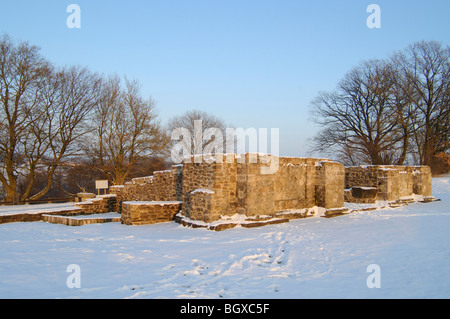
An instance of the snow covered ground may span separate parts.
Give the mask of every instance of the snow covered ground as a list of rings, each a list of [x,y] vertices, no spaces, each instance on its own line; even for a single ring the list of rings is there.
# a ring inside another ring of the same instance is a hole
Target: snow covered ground
[[[37,204],[29,205],[5,206],[0,206],[0,215],[9,215],[25,213],[28,214],[32,214],[53,212],[68,211],[81,208],[74,206],[74,203],[56,203],[54,204],[43,204],[35,205]]]
[[[128,226],[117,223],[95,224],[75,227],[39,222],[0,224],[0,298],[261,298],[450,298],[450,177],[433,178],[433,195],[443,201],[428,203],[414,203],[403,207],[360,212],[329,219],[317,217],[293,220],[288,223],[248,229],[236,228],[220,232],[188,228],[172,222],[154,225]],[[367,272],[367,267],[373,264],[379,265],[378,277],[381,288],[368,288],[366,279],[376,273]],[[69,288],[72,278],[79,273],[80,288]],[[67,272],[68,265],[78,265],[79,272]]]

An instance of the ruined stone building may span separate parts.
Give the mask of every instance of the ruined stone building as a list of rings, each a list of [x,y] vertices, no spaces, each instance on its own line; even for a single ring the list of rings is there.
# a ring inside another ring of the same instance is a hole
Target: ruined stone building
[[[234,156],[230,159],[196,163],[192,160],[182,164],[172,166],[170,170],[155,172],[153,176],[134,179],[125,185],[111,187],[109,192],[116,195],[117,211],[122,212],[122,222],[126,224],[145,224],[172,220],[176,214],[192,221],[211,223],[217,221],[223,217],[241,214],[249,218],[260,219],[264,216],[272,217],[301,210],[306,213],[309,208],[320,207],[330,211],[344,208],[344,201],[373,200],[392,200],[415,194],[431,196],[431,173],[428,167],[379,166],[352,167],[346,168],[343,164],[325,159],[267,156],[263,157],[246,154],[242,156]],[[269,165],[278,164],[272,172],[267,173]]]
[[[276,223],[287,222],[292,219],[315,216],[332,217],[351,212],[345,202],[364,203],[386,202],[383,206],[396,207],[412,201],[426,202],[436,200],[432,195],[430,167],[424,166],[378,166],[374,165],[347,167],[340,163],[325,159],[313,158],[282,157],[258,154],[217,154],[216,158],[189,158],[182,164],[174,165],[168,170],[155,172],[152,176],[136,178],[125,184],[110,187],[109,194],[100,195],[80,193],[81,202],[77,202],[68,210],[26,214],[7,214],[0,217],[0,223],[20,221],[35,221],[40,220],[74,226],[103,222],[119,221],[127,225],[138,225],[174,221],[193,227],[205,227],[212,230],[222,230],[238,226],[253,227]],[[110,212],[120,212],[120,216],[91,218],[71,218],[78,215],[103,214]],[[357,209],[373,209],[364,205]]]

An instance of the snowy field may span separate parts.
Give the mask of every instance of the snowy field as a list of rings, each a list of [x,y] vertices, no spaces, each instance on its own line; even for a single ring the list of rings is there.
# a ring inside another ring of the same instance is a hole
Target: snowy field
[[[117,223],[96,224],[75,227],[39,222],[0,224],[0,298],[226,298],[287,298],[291,299],[308,298],[450,298],[450,177],[433,178],[433,195],[443,201],[428,203],[415,203],[402,207],[355,213],[330,219],[315,217],[252,229],[236,228],[220,232],[187,228],[173,222],[141,226],[128,226]],[[367,278],[373,274],[366,270],[371,263],[379,266],[378,278],[381,288],[367,288]],[[67,279],[75,273],[67,272],[67,267],[73,264],[79,267],[80,288],[68,288]]]

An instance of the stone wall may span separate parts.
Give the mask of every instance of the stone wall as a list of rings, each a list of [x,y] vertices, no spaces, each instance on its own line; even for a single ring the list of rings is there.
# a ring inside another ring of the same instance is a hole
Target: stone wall
[[[150,176],[132,179],[132,181],[122,185],[110,186],[109,193],[117,195],[117,203],[115,211],[120,212],[122,211],[122,202],[127,201],[176,201],[182,200],[182,179],[183,165],[174,165],[171,170],[159,171],[155,171],[153,176]]]
[[[338,208],[344,206],[344,196],[345,174],[345,167],[340,163],[329,161],[320,161],[315,164],[316,170],[315,195],[316,204],[314,205],[326,208]]]
[[[12,213],[10,214],[0,215],[0,224],[6,223],[19,222],[27,222],[44,221],[44,215],[52,214],[56,215],[63,214],[69,215],[70,214],[78,214],[83,213],[80,208],[75,207],[72,209],[63,209],[60,211],[51,210],[48,212],[43,211],[38,213],[24,213],[18,214]]]
[[[382,200],[396,200],[402,197],[410,196],[414,194],[428,196],[432,196],[431,175],[431,169],[427,166],[398,166],[371,165],[367,166],[345,167],[345,188],[349,189],[356,186],[363,187],[372,187],[377,189],[377,199]]]
[[[212,210],[214,199],[214,192],[206,189],[197,189],[191,192],[190,191],[189,208],[189,212],[185,211],[186,215],[189,214],[189,218],[194,220],[211,221],[215,218],[210,213]]]
[[[137,225],[152,224],[156,223],[173,221],[174,217],[179,211],[181,208],[181,201],[128,201],[122,203],[123,207],[121,216],[123,224],[132,225]]]
[[[220,153],[213,161],[196,163],[192,160],[182,165],[175,165],[169,170],[154,172],[154,175],[135,179],[125,185],[111,186],[109,195],[100,195],[82,202],[76,203],[74,209],[85,214],[116,212],[122,213],[122,222],[131,225],[172,221],[175,215],[181,211],[183,216],[192,220],[210,223],[219,220],[223,216],[242,214],[255,220],[287,213],[295,214],[295,210],[309,209],[318,206],[328,210],[343,208],[345,200],[366,203],[382,200],[392,201],[414,194],[428,196],[432,196],[430,167],[424,166],[371,166],[345,167],[339,163],[324,159],[288,157],[262,156],[255,154],[232,155],[228,153],[224,159]],[[28,220],[42,220],[42,216],[37,214],[33,216],[0,217],[0,222],[6,222]]]
[[[261,172],[264,167],[268,166],[259,160],[255,163],[251,163],[250,154],[245,154],[243,157],[246,162],[236,164],[237,178],[237,213],[249,216],[265,215],[273,213],[275,210],[275,174],[262,174]]]
[[[44,214],[42,216],[44,221],[51,223],[67,225],[68,226],[81,226],[83,225],[94,224],[112,222],[121,222],[121,216],[110,217],[86,218],[75,218],[69,215],[69,216],[54,215]],[[80,215],[85,215],[84,213]]]
[[[206,222],[211,222],[217,220],[222,216],[230,216],[236,213],[251,216],[270,215],[283,210],[309,208],[318,205],[328,208],[344,207],[344,166],[339,163],[321,159],[270,156],[264,160],[260,158],[255,162],[251,161],[251,153],[239,157],[235,156],[232,161],[205,163],[185,163],[183,170],[183,202],[182,211],[183,215],[189,218]],[[278,163],[278,169],[269,174],[263,173],[274,161]]]
[[[183,214],[189,218],[202,220],[208,222],[219,219],[221,215],[232,215],[236,213],[237,205],[236,191],[237,179],[237,169],[236,162],[230,163],[221,163],[217,162],[207,163],[184,163],[182,175],[182,188]],[[207,211],[199,204],[203,202],[207,203],[209,208]]]
[[[173,166],[171,170],[156,172],[153,176],[135,179],[123,186],[111,187],[110,192],[116,194],[118,203],[129,201],[171,201],[176,200],[182,202],[181,210],[184,216],[194,220],[199,220],[209,223],[217,220],[224,216],[231,216],[237,213],[251,216],[270,215],[283,210],[310,208],[316,206],[322,206],[326,208],[344,207],[344,168],[342,164],[322,159],[266,156],[261,158],[255,154],[247,154],[239,156],[227,154],[228,157],[207,162],[195,163],[191,157],[191,162]],[[277,169],[267,174],[272,162],[278,164]]]
[[[315,205],[315,200],[316,166],[315,168],[316,160],[307,158],[280,158],[279,169],[274,178],[274,186],[275,208],[276,211],[296,208],[299,207],[311,207]]]
[[[339,163],[324,159],[268,156],[264,157],[248,154],[240,156],[228,154],[226,158],[197,163],[191,157],[191,162],[173,166],[171,170],[155,172],[153,176],[135,179],[125,185],[110,188],[110,192],[116,194],[118,203],[129,201],[181,201],[180,209],[184,217],[209,223],[218,220],[223,216],[231,216],[237,213],[251,217],[274,214],[282,211],[309,208],[317,206],[329,209],[344,207],[344,190],[354,187],[364,187],[360,193],[370,188],[376,189],[369,198],[362,199],[363,202],[370,202],[376,199],[393,200],[414,194],[431,196],[431,177],[430,168],[423,166],[406,167],[402,166],[373,166],[345,167]],[[277,169],[267,173],[270,163],[278,163]],[[347,199],[352,200],[351,193],[347,192]]]
[[[80,208],[84,212],[88,214],[93,214],[113,212],[117,210],[117,196],[114,194],[108,194],[106,195],[98,195],[94,198],[91,198],[82,202],[74,203],[74,206]]]

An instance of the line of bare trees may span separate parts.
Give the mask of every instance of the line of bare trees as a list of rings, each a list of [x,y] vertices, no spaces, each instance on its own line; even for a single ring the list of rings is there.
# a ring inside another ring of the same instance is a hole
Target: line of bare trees
[[[61,182],[61,169],[70,171],[65,176],[79,177],[77,181],[79,188],[83,188],[83,179],[106,178],[113,184],[121,184],[132,173],[136,163],[147,162],[166,151],[169,140],[166,132],[161,128],[155,109],[155,103],[151,98],[143,99],[138,82],[125,79],[124,83],[118,76],[106,77],[79,66],[57,67],[40,55],[39,48],[26,42],[17,42],[7,35],[0,35],[0,173],[1,191],[0,198],[13,202],[29,199],[38,199],[48,194],[57,181]],[[162,165],[159,159],[153,162]]]
[[[322,92],[313,100],[311,111],[313,120],[322,127],[318,134],[312,139],[312,152],[336,157],[348,165],[373,164],[396,164],[401,165],[405,163],[429,165],[436,154],[449,151],[450,103],[450,48],[434,41],[413,43],[404,50],[396,53],[384,60],[365,61],[346,74],[333,92]]]

